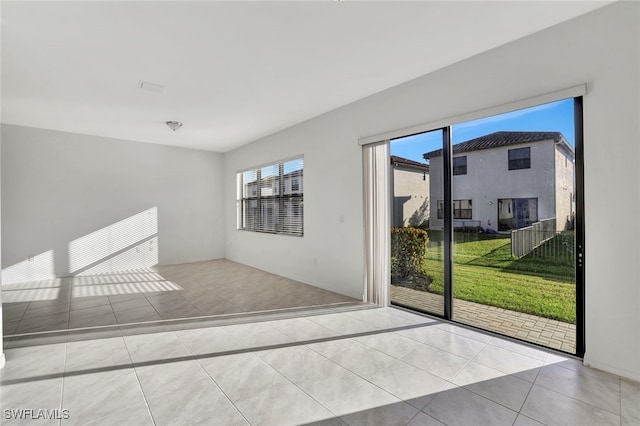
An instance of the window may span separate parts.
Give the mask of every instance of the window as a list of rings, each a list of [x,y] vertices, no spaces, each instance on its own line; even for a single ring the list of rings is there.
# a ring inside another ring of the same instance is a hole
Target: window
[[[454,200],[453,207],[454,219],[472,219],[472,200]]]
[[[529,226],[538,221],[538,198],[507,198],[503,199],[498,199],[498,231],[506,231],[514,229],[518,229]]]
[[[508,159],[509,163],[508,168],[510,170],[529,169],[531,162],[530,147],[521,148],[508,150]]]
[[[453,211],[454,219],[472,219],[472,200],[453,200]],[[437,219],[444,219],[444,201],[438,201],[437,208]]]
[[[237,205],[238,229],[250,231],[302,236],[303,232],[303,157],[237,173],[238,189]]]
[[[453,160],[453,175],[466,175],[467,173],[467,156],[462,156],[460,157],[454,157]]]

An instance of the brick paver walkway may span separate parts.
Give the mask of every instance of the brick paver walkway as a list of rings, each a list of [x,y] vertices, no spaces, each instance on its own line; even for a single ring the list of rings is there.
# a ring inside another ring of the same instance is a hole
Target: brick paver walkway
[[[458,299],[454,299],[454,319],[459,322],[542,345],[571,353],[575,352],[576,329],[575,325],[533,315],[517,312]],[[419,308],[423,310],[438,313],[443,313],[443,297],[439,295],[391,285],[391,300],[398,303]]]

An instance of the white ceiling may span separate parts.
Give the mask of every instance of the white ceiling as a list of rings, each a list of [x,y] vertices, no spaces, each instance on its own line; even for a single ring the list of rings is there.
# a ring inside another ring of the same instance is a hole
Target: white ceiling
[[[315,116],[610,3],[573,1],[367,2],[354,1],[282,2],[2,2],[2,122],[6,123],[224,152]],[[138,89],[140,79],[166,86],[162,94]],[[181,120],[185,126],[175,134],[164,125],[165,120]]]

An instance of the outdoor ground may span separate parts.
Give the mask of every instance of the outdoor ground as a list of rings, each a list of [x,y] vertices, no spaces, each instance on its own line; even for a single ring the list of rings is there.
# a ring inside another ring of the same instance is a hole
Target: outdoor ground
[[[509,235],[493,235],[455,232],[453,281],[455,298],[539,316],[569,323],[575,323],[575,276],[573,254],[573,235],[569,233],[560,235],[544,244],[529,255],[518,260],[511,256],[511,241]],[[437,232],[430,231],[430,241],[423,272],[430,278],[429,292],[442,294],[444,289],[442,245],[438,245],[437,241],[441,240]]]

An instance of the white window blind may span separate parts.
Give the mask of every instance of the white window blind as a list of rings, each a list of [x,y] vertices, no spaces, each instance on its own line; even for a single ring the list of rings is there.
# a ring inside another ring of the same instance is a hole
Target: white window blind
[[[303,170],[304,162],[303,157],[264,166],[238,173],[239,190],[238,195],[238,229],[250,231],[302,236],[304,221],[303,188]]]

